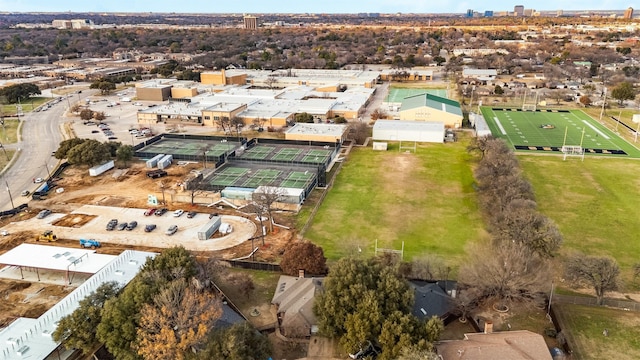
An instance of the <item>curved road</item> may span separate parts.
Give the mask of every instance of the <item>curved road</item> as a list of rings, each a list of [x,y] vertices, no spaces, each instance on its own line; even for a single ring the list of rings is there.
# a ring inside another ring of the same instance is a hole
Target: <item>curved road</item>
[[[4,146],[8,149],[16,150],[13,161],[9,168],[4,172],[0,181],[0,210],[6,210],[11,209],[11,200],[7,188],[7,183],[14,206],[30,201],[30,197],[24,197],[19,194],[24,190],[35,191],[38,185],[33,183],[33,179],[39,177],[46,179],[57,164],[58,160],[51,156],[52,152],[56,150],[63,139],[61,125],[69,120],[63,116],[69,106],[91,95],[93,91],[84,90],[81,94],[72,93],[72,97],[61,101],[51,106],[47,111],[33,112],[26,113],[22,119],[21,137],[19,142]]]

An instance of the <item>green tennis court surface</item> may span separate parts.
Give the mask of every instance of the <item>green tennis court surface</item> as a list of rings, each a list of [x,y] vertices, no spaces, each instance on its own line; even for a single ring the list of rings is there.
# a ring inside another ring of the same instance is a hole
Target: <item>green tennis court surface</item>
[[[390,88],[389,93],[385,101],[387,102],[398,103],[402,102],[404,98],[415,95],[428,93],[434,95],[447,98],[447,89],[426,89],[404,88]]]
[[[584,149],[586,154],[599,154],[636,157],[640,157],[640,150],[627,142],[603,125],[596,121],[580,110],[526,111],[517,111],[520,109],[508,109],[483,107],[481,111],[494,137],[503,138],[513,145],[516,150],[527,151],[561,151],[562,145],[581,145]]]

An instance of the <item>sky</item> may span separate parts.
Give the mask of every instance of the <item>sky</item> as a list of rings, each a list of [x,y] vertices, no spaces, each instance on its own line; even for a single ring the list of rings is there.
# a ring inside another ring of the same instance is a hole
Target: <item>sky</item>
[[[0,0],[0,12],[145,12],[212,13],[354,13],[367,12],[390,13],[464,13],[468,8],[482,13],[486,10],[503,11],[513,11],[514,5],[519,5],[536,10],[622,10],[634,5],[628,0],[539,0],[535,1],[475,0],[332,0],[234,0],[230,1],[218,0],[192,0],[188,1],[170,0],[96,0],[92,1],[82,0]]]

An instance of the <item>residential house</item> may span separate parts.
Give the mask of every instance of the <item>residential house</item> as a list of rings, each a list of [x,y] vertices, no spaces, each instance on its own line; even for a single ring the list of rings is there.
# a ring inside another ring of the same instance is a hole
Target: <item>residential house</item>
[[[281,334],[286,337],[299,338],[306,338],[317,332],[318,327],[316,318],[313,312],[313,306],[316,296],[321,289],[323,278],[317,278],[293,277],[292,276],[282,275],[279,280],[277,286],[272,302],[277,308],[277,316],[278,326]]]
[[[521,360],[553,360],[550,351],[546,344],[542,335],[525,330],[518,331],[492,332],[492,323],[486,323],[484,333],[470,333],[465,335],[463,340],[459,340],[443,341],[436,345],[437,351],[442,360],[493,360],[498,359]]]
[[[412,314],[418,318],[425,321],[434,316],[438,317],[444,321],[451,315],[455,308],[455,303],[453,298],[446,292],[443,286],[452,287],[447,290],[453,291],[456,285],[452,282],[442,282],[442,287],[440,283],[413,280],[409,282],[414,291],[414,302]]]

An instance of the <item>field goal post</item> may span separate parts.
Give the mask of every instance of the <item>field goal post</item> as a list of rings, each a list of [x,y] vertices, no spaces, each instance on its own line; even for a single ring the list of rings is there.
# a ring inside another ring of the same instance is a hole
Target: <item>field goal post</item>
[[[527,93],[525,90],[523,98],[522,111],[531,111],[535,112],[537,110],[537,106],[538,92],[536,91],[532,91],[534,94],[533,99],[533,103],[527,103]]]
[[[395,254],[400,256],[400,260],[403,260],[404,252],[404,241],[402,241],[402,245],[401,250],[390,249],[380,248],[378,246],[378,241],[376,238],[375,243],[375,254],[377,257],[378,252]]]
[[[561,150],[563,154],[563,160],[566,160],[567,157],[572,156],[576,157],[580,157],[583,162],[585,153],[582,145],[584,138],[585,132],[585,128],[582,129],[582,134],[580,142],[580,145],[566,145],[568,131],[568,127],[565,127],[565,132],[564,136],[563,143]]]
[[[417,142],[415,141],[405,141],[405,145],[403,145],[403,141],[401,140],[400,139],[399,148],[399,152],[401,152],[404,150],[406,150],[406,152],[413,151],[413,153],[416,153],[417,149]],[[406,143],[409,143],[407,146]]]
[[[561,150],[563,154],[563,160],[567,160],[565,159],[570,156],[579,157],[584,161],[584,149],[582,146],[576,145],[563,145],[561,149]]]

